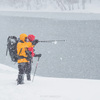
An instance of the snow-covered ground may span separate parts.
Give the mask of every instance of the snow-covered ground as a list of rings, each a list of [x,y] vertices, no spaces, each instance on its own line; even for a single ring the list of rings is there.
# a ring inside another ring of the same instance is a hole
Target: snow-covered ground
[[[77,79],[59,78],[49,78],[45,77],[35,76],[34,81],[35,82],[30,81],[28,82],[25,78],[25,84],[21,85],[16,85],[17,72],[18,71],[14,69],[8,66],[7,66],[0,64],[0,100],[100,100],[100,80],[95,80]]]

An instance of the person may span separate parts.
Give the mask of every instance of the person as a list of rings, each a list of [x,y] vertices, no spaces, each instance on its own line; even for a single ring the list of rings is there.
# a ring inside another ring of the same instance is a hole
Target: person
[[[17,59],[18,66],[18,70],[19,72],[18,73],[17,84],[23,84],[24,82],[24,74],[27,74],[28,72],[29,64],[30,58],[31,60],[30,52],[28,52],[28,48],[33,47],[38,43],[38,40],[35,40],[31,42],[27,42],[27,40],[28,36],[24,33],[23,32],[20,36],[20,40],[17,44],[17,49],[18,61]]]
[[[31,79],[31,74],[32,64],[33,60],[32,62],[34,56],[35,57],[41,57],[41,54],[36,54],[34,53],[34,49],[35,48],[31,47],[27,49],[30,51],[32,57],[31,58],[28,64],[27,76],[27,80],[30,81]],[[31,42],[35,40],[35,36],[31,34],[28,35],[28,40]]]

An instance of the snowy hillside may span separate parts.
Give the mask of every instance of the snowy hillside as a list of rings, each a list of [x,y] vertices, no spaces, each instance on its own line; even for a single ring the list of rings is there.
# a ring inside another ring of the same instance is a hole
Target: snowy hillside
[[[17,77],[17,70],[14,69],[4,65],[0,64],[0,100],[100,100],[100,80],[94,80],[76,79],[58,78],[51,78],[36,76],[33,83],[32,81],[28,82],[25,78],[25,84],[21,85],[16,85],[16,81],[15,81]]]

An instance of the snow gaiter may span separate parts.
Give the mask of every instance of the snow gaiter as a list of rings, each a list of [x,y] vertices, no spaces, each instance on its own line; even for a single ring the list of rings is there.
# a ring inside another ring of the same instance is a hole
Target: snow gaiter
[[[19,74],[18,77],[17,81],[17,85],[20,84],[24,84],[24,74]]]

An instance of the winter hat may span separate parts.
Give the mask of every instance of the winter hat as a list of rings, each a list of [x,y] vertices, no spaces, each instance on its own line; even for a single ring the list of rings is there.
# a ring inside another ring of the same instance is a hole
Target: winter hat
[[[31,34],[29,35],[28,36],[29,41],[34,41],[35,40],[35,36]]]

